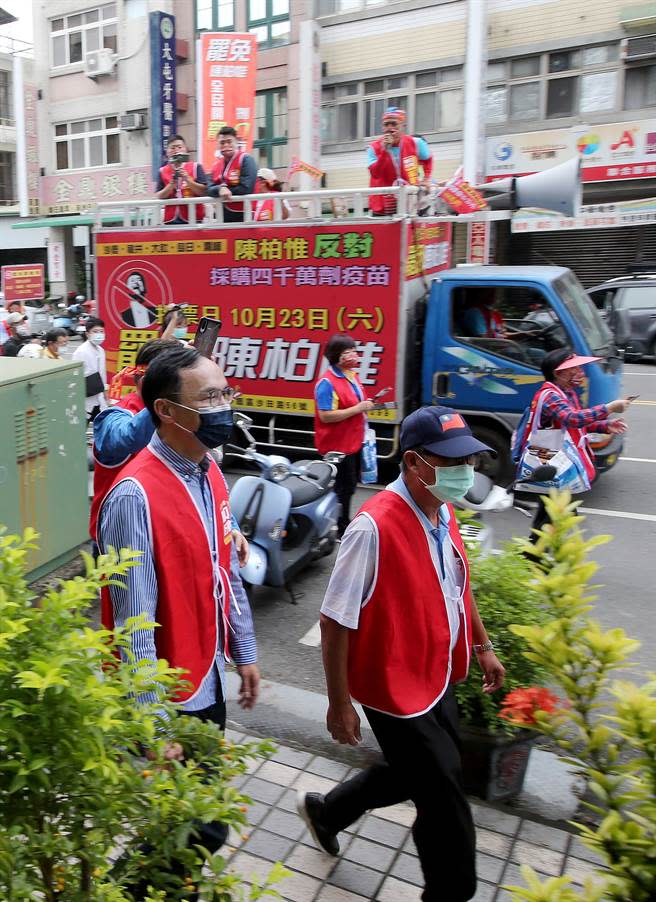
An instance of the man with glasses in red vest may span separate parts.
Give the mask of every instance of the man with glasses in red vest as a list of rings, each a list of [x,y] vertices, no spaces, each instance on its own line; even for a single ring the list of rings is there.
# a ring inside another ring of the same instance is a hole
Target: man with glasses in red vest
[[[218,159],[211,172],[211,185],[207,192],[209,196],[220,199],[224,202],[223,215],[225,222],[244,222],[243,203],[234,201],[233,198],[255,193],[257,167],[254,158],[240,149],[236,130],[229,126],[224,126],[218,132]]]
[[[369,145],[367,153],[367,163],[370,174],[370,187],[387,187],[409,185],[429,187],[433,163],[432,155],[427,143],[422,137],[411,136],[404,133],[405,112],[399,108],[389,107],[382,116],[383,135]],[[392,195],[372,195],[369,199],[369,210],[374,216],[391,215],[396,212],[396,198]]]
[[[461,500],[474,482],[474,455],[492,450],[474,438],[463,418],[449,407],[424,407],[407,417],[401,427],[402,472],[397,480],[366,502],[345,532],[321,609],[322,650],[329,700],[327,727],[335,741],[356,746],[361,741],[360,720],[352,700],[360,702],[386,761],[369,767],[325,795],[299,792],[298,807],[319,846],[331,855],[339,855],[338,835],[367,811],[411,799],[417,808],[413,834],[425,880],[423,902],[465,902],[476,894],[475,833],[471,811],[463,790],[456,707],[452,685],[466,678],[473,651],[482,672],[484,693],[501,688],[505,673],[484,628],[470,590],[469,566],[451,503]]]

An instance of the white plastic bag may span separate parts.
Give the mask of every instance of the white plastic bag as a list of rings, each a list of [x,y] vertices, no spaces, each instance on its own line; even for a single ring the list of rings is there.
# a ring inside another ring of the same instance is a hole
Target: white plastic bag
[[[365,438],[361,455],[361,482],[364,484],[371,484],[376,483],[378,478],[376,434],[373,428],[367,428],[365,431]]]

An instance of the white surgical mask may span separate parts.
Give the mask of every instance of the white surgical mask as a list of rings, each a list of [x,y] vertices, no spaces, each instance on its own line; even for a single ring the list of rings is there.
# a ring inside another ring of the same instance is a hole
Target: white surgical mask
[[[102,345],[105,340],[105,331],[101,332],[94,332],[89,336],[89,340],[96,345]]]
[[[457,502],[463,499],[474,483],[474,466],[467,464],[450,467],[440,467],[434,466],[435,481],[429,484],[420,479],[428,491],[439,500],[446,502]],[[431,466],[423,457],[417,455],[427,466]]]

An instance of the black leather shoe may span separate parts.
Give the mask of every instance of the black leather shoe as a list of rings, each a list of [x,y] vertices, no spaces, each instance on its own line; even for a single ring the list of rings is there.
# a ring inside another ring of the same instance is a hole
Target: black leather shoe
[[[307,793],[299,790],[297,797],[297,810],[307,825],[317,845],[328,854],[335,857],[339,855],[340,849],[337,835],[323,824],[321,816],[324,803],[324,796],[318,793]]]

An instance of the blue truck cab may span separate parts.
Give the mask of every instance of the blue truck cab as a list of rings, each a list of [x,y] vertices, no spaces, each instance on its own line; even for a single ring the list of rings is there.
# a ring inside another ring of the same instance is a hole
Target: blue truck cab
[[[513,477],[509,448],[512,430],[544,379],[539,365],[547,352],[566,345],[579,354],[603,358],[585,368],[587,378],[580,401],[584,407],[608,402],[620,396],[622,362],[613,343],[612,335],[584,289],[570,269],[553,266],[462,266],[445,271],[432,281],[428,298],[423,340],[421,403],[451,405],[464,413],[478,438],[496,449],[499,457],[488,464],[490,477],[503,481]],[[622,449],[622,436],[590,435],[598,471],[605,471],[617,461]]]

